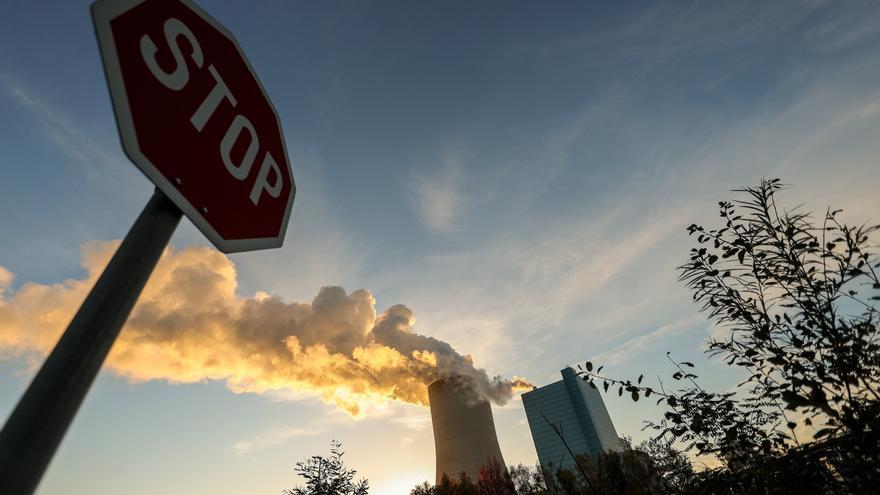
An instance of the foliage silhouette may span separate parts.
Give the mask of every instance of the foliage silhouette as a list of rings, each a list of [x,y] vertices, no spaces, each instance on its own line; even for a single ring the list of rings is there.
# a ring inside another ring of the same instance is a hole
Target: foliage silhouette
[[[545,481],[545,469],[539,464],[533,467],[526,466],[522,464],[509,466],[508,471],[515,488],[515,492],[519,495],[543,495],[549,493],[547,485]]]
[[[632,448],[628,445],[623,452],[606,452],[593,458],[577,454],[576,461],[582,469],[575,471],[538,465],[532,467],[517,465],[508,467],[509,476],[505,475],[497,463],[485,466],[476,485],[463,476],[457,482],[444,475],[438,485],[433,487],[426,482],[413,488],[410,495],[459,495],[466,494],[493,495],[497,494],[542,495],[640,495],[668,493],[651,456],[646,452]]]
[[[436,492],[435,487],[425,480],[423,483],[416,486],[411,490],[410,495],[434,495]]]
[[[877,246],[871,237],[880,226],[848,226],[839,220],[840,210],[828,210],[818,224],[810,214],[797,209],[779,212],[776,194],[784,188],[778,178],[739,191],[745,199],[719,202],[722,227],[710,230],[693,223],[687,230],[698,244],[679,268],[680,278],[693,293],[693,299],[726,336],[709,340],[707,352],[748,373],[735,392],[717,393],[705,391],[697,382],[693,363],[671,360],[676,370],[671,377],[685,386],[672,392],[643,385],[643,375],[634,380],[612,379],[588,362],[578,372],[592,386],[628,394],[632,400],[657,396],[667,409],[660,424],[647,424],[660,432],[656,441],[678,442],[683,448],[719,458],[724,468],[699,474],[699,486],[738,493],[790,491],[799,487],[829,492],[868,492],[880,485],[880,387],[880,347],[877,328],[880,281],[875,270],[880,264],[872,252]],[[673,489],[685,490],[677,480],[677,468],[663,475]],[[813,442],[797,437],[797,428],[814,427]]]
[[[303,461],[297,462],[295,472],[306,480],[305,486],[284,491],[285,495],[367,495],[369,488],[368,481],[364,479],[354,481],[357,472],[346,467],[343,462],[343,454],[341,442],[335,440],[331,442],[330,456],[326,458],[321,456],[313,456]]]
[[[480,468],[477,483],[473,482],[465,472],[460,473],[458,479],[452,479],[444,473],[441,477],[440,483],[432,487],[427,481],[411,489],[410,495],[516,495],[517,493],[514,483],[510,476],[496,459],[492,459]]]

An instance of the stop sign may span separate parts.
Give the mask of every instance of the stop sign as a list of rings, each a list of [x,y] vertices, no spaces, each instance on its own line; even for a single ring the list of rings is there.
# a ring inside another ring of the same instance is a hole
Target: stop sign
[[[128,157],[153,181],[221,251],[232,252],[281,247],[296,191],[278,115],[232,34],[189,0],[98,0],[91,8],[123,147]]]

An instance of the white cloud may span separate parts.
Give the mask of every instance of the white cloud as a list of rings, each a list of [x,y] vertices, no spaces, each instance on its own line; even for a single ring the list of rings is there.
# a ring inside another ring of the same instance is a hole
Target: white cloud
[[[571,149],[589,141],[597,128],[593,123],[618,123],[636,152],[632,176],[616,176],[607,189],[595,192],[592,205],[583,200],[577,208],[550,209],[554,199],[540,194],[529,198],[529,209],[508,209],[511,196],[520,201],[525,195],[510,193],[535,182],[518,171],[530,170],[530,163],[510,163],[505,165],[519,181],[496,196],[485,209],[496,215],[488,229],[459,250],[430,255],[387,270],[386,279],[407,282],[407,299],[419,316],[419,325],[472,353],[479,362],[506,373],[530,373],[534,365],[547,366],[544,358],[568,351],[560,348],[568,335],[591,343],[593,352],[605,352],[618,362],[635,356],[618,347],[627,341],[639,348],[657,344],[688,329],[682,326],[704,320],[677,281],[675,267],[682,262],[690,245],[683,228],[691,222],[716,224],[716,201],[736,197],[729,189],[755,184],[762,177],[779,177],[795,186],[782,196],[786,205],[805,203],[811,209],[821,211],[829,204],[846,209],[847,221],[860,223],[876,217],[880,202],[876,189],[880,174],[875,158],[880,155],[880,142],[872,138],[880,128],[877,91],[869,82],[877,78],[873,55],[840,62],[839,66],[811,74],[812,79],[787,92],[788,100],[768,100],[736,120],[715,121],[699,139],[687,132],[662,132],[657,123],[641,117],[624,95],[601,104],[590,103],[566,126],[537,141],[545,147],[529,157],[550,157],[555,181],[567,179],[580,159]],[[684,107],[668,122],[692,121],[701,110]],[[658,330],[640,337],[632,333],[649,325]],[[536,356],[535,350],[552,348],[554,354]],[[740,34],[746,39],[751,31],[767,28],[755,25]],[[658,329],[656,321],[673,322]],[[379,286],[394,286],[385,279]]]
[[[447,152],[443,163],[438,169],[427,172],[413,172],[410,181],[410,186],[417,211],[424,224],[433,232],[444,233],[453,230],[460,219],[467,209],[469,200],[464,190],[465,178],[458,158],[452,152]]]
[[[651,264],[648,254],[661,239],[685,221],[678,214],[658,218],[651,216],[629,223],[625,230],[619,226],[632,213],[630,205],[623,205],[598,218],[564,218],[545,225],[537,236],[499,236],[482,246],[446,254],[427,256],[393,270],[388,276],[394,280],[426,280],[424,284],[410,283],[407,287],[407,299],[418,312],[418,328],[440,335],[472,354],[477,362],[501,373],[529,373],[521,368],[536,357],[533,350],[557,347],[559,334],[546,334],[547,327],[559,328],[569,323],[573,314],[581,314],[585,306],[598,299],[605,300],[608,287],[623,273],[631,273]],[[611,318],[632,317],[632,309],[642,303],[621,299],[618,304],[627,303],[627,311],[615,312],[616,306],[605,307],[602,312],[588,315],[582,323],[589,335],[601,331],[600,324]]]
[[[339,202],[325,192],[328,174],[332,174],[332,166],[329,172],[319,151],[310,146],[298,146],[293,139],[288,139],[291,144],[289,150],[297,182],[300,186],[295,199],[284,247],[276,250],[267,250],[235,254],[233,258],[242,271],[242,288],[251,291],[259,290],[293,299],[307,300],[322,287],[328,285],[373,287],[369,280],[364,281],[361,273],[371,252],[372,245],[369,239],[358,237],[346,224],[346,213],[339,208]]]
[[[78,164],[89,180],[107,190],[113,191],[121,197],[128,197],[129,190],[143,190],[143,181],[139,179],[134,167],[121,152],[121,146],[117,148],[111,147],[97,139],[57,108],[13,78],[4,74],[0,74],[0,86],[9,97],[24,109],[30,112],[41,125],[43,131],[49,140],[59,151]]]
[[[428,411],[424,409],[413,410],[412,408],[407,408],[406,410],[399,413],[391,419],[391,423],[398,424],[409,430],[420,431],[424,431],[430,428],[431,424],[431,417]]]
[[[10,287],[14,279],[14,274],[4,267],[0,265],[0,297]]]
[[[236,457],[242,457],[251,454],[256,451],[276,446],[297,438],[305,436],[313,436],[323,433],[323,430],[314,428],[301,428],[280,424],[273,424],[261,432],[250,437],[236,442],[233,447]]]
[[[804,34],[803,39],[818,51],[829,52],[841,49],[866,40],[876,35],[880,29],[880,14],[871,1],[866,2],[854,2],[840,3],[839,7]]]
[[[669,338],[692,330],[696,327],[703,327],[707,324],[704,316],[700,314],[695,314],[689,317],[670,323],[662,325],[649,333],[632,338],[614,347],[591,358],[593,362],[599,365],[615,365],[630,361],[647,351],[658,352],[658,344]]]

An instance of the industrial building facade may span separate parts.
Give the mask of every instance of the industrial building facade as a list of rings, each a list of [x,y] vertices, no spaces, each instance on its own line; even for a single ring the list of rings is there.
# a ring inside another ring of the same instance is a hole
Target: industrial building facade
[[[561,370],[562,380],[530,391],[521,396],[540,463],[544,466],[554,470],[562,468],[570,469],[574,467],[574,461],[563,443],[548,422],[557,426],[571,450],[576,454],[587,454],[591,456],[610,450],[618,451],[622,449],[622,445],[599,392],[580,379],[571,367]]]

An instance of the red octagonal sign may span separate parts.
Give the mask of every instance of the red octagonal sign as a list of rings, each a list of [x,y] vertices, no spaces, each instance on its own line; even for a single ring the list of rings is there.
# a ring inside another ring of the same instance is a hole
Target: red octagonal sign
[[[231,33],[189,0],[99,0],[91,7],[123,147],[129,158],[166,194],[221,251],[232,252],[279,247],[283,241],[295,193],[295,186],[278,116],[267,95]]]

